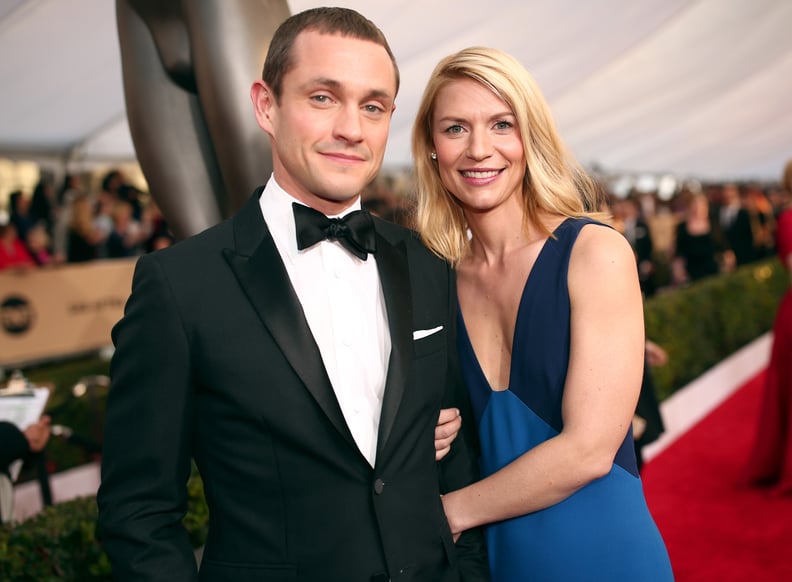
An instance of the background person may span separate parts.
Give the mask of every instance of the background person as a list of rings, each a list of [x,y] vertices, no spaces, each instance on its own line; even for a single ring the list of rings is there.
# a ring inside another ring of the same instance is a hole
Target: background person
[[[50,417],[45,415],[36,422],[21,430],[14,424],[6,421],[0,421],[0,522],[10,521],[13,515],[13,489],[9,473],[9,467],[14,461],[25,458],[30,454],[42,451],[48,442],[50,435]]]
[[[0,270],[8,269],[25,270],[36,267],[36,263],[24,242],[17,234],[16,226],[13,223],[9,222],[4,224],[0,223]]]
[[[68,263],[81,263],[100,258],[108,233],[96,223],[92,200],[85,194],[80,194],[73,199],[69,212],[69,221],[66,239],[66,259]]]
[[[764,390],[753,447],[741,478],[743,482],[750,485],[768,487],[776,494],[788,494],[792,493],[792,413],[792,329],[792,289],[788,289],[780,302],[773,326],[773,338],[770,359],[767,369]],[[792,273],[792,207],[788,206],[778,216],[776,238],[777,255],[784,268]],[[781,185],[787,191],[792,193],[792,159],[784,167]]]
[[[718,274],[720,270],[718,259],[719,249],[710,219],[709,208],[709,201],[703,193],[694,193],[687,201],[687,205],[683,219],[676,225],[674,247],[672,263],[672,275],[674,283],[678,284],[691,283],[710,276]]]
[[[646,339],[645,358],[642,382],[633,422],[633,436],[637,465],[639,472],[643,469],[644,462],[643,455],[643,448],[655,441],[665,432],[665,426],[656,392],[652,368],[665,365],[668,360],[668,354],[661,346],[652,341]]]

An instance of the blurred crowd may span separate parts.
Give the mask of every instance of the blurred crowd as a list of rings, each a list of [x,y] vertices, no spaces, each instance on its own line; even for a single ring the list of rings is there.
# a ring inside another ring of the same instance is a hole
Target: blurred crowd
[[[741,183],[728,182],[707,184],[696,188],[684,186],[668,200],[662,202],[655,192],[631,192],[624,198],[609,197],[609,209],[613,216],[613,225],[625,235],[635,251],[642,288],[647,297],[661,290],[670,289],[691,283],[709,276],[731,272],[739,267],[774,255],[777,216],[788,206],[790,194],[777,184]]]
[[[625,235],[635,251],[643,292],[648,297],[661,290],[671,289],[715,274],[730,272],[742,265],[774,255],[776,215],[789,203],[790,194],[778,185],[749,182],[682,185],[671,197],[660,197],[657,192],[633,190],[620,197],[609,191],[603,179],[603,197],[613,218],[613,226]],[[31,193],[18,190],[10,194],[6,220],[0,221],[0,269],[21,269],[98,259],[135,256],[168,246],[175,241],[154,199],[130,183],[120,170],[112,169],[106,173],[93,191],[83,185],[79,176],[67,175],[59,188],[43,177]],[[408,227],[412,225],[413,203],[411,176],[406,172],[380,175],[363,193],[362,203],[371,213]]]
[[[633,189],[620,195],[610,190],[608,180],[600,177],[604,209],[612,216],[612,225],[628,239],[635,253],[643,292],[647,298],[658,292],[683,286],[708,276],[731,272],[740,266],[774,255],[776,218],[781,211],[790,204],[790,194],[779,183],[733,182],[701,184],[697,182],[681,184],[673,194],[661,196],[657,191]],[[362,196],[363,205],[373,213],[410,227],[413,215],[410,179],[385,175],[378,178]]]
[[[7,219],[0,221],[0,269],[28,269],[68,263],[78,263],[99,259],[137,256],[172,244],[173,240],[166,223],[154,200],[128,181],[120,170],[112,169],[102,177],[99,188],[93,192],[82,183],[79,175],[67,175],[59,188],[47,178],[40,179],[31,193],[17,190],[8,195]]]

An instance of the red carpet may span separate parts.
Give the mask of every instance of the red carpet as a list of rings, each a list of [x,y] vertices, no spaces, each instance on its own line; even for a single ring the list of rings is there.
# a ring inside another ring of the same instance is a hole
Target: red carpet
[[[736,484],[738,475],[752,445],[760,401],[764,373],[760,373],[696,425],[646,465],[642,475],[647,502],[667,545],[677,582],[792,581],[792,497],[772,497],[766,491],[743,488]]]

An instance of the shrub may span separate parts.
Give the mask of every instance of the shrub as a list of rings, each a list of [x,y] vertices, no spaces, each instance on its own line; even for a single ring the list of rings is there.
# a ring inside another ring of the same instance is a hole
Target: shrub
[[[97,510],[94,496],[66,502],[46,508],[40,514],[16,526],[6,525],[0,528],[0,579],[9,582],[17,581],[112,580],[109,560],[94,536]]]
[[[652,369],[658,397],[661,401],[725,358],[772,328],[773,320],[780,300],[789,284],[789,274],[775,258],[741,267],[732,274],[708,278],[686,287],[652,297],[645,302],[645,321],[647,337],[662,346],[669,354],[668,364]]]
[[[97,512],[96,497],[90,496],[65,502],[46,508],[39,514],[19,524],[11,524],[0,527],[0,578],[3,582],[30,581],[44,582],[53,581],[97,581],[112,580],[109,558],[95,536]],[[205,543],[208,530],[208,510],[204,501],[203,486],[198,474],[194,472],[188,483],[188,511],[183,521],[194,548],[199,548]]]

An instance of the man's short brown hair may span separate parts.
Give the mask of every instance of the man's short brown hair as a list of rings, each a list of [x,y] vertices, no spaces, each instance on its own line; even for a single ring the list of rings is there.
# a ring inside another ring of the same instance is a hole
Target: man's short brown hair
[[[263,81],[271,88],[277,101],[281,97],[283,76],[294,67],[291,52],[295,40],[300,33],[306,31],[314,31],[324,34],[337,35],[374,42],[385,49],[393,64],[396,82],[397,93],[400,80],[398,67],[389,45],[382,31],[372,22],[354,10],[336,7],[319,7],[313,9],[309,9],[291,16],[278,27],[271,41],[262,74]]]

